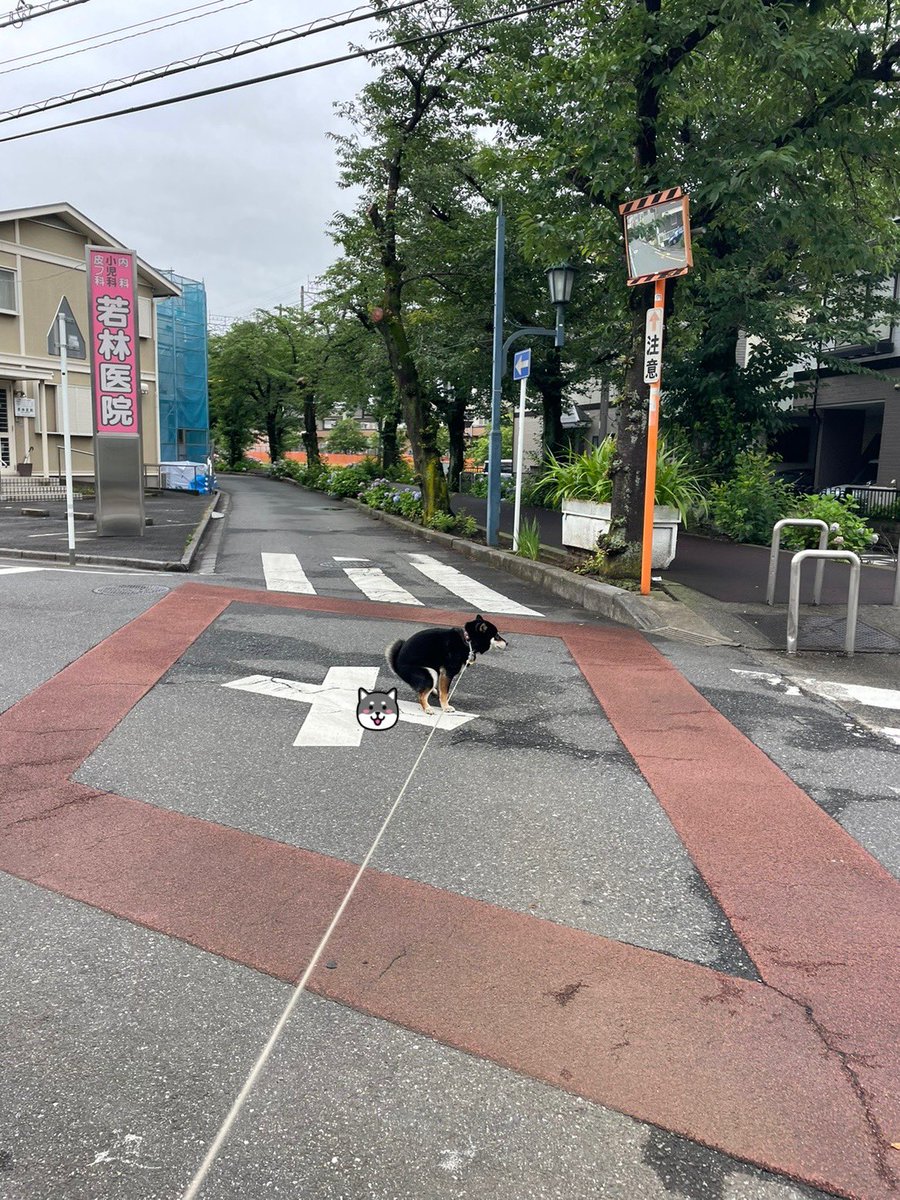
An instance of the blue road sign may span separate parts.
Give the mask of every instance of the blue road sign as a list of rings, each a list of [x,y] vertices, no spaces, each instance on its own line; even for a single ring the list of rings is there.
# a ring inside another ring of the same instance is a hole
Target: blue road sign
[[[515,353],[513,363],[513,379],[519,381],[528,378],[530,374],[531,360],[531,349],[525,349]]]

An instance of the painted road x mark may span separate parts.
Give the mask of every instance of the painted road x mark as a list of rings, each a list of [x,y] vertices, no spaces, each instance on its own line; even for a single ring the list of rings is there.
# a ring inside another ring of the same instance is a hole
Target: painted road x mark
[[[4,567],[0,568],[0,574],[13,574],[39,571],[44,569],[40,567],[22,566],[13,566],[11,567]]]
[[[359,687],[371,692],[376,685],[380,667],[331,667],[321,685],[260,675],[251,676],[226,683],[223,687],[311,705],[310,710],[294,742],[294,746],[321,747],[332,746],[359,747],[362,742],[363,730],[357,722],[356,715]],[[399,701],[400,721],[432,727],[438,722],[437,716],[428,717],[415,702]],[[442,714],[437,727],[450,732],[473,719],[476,714],[457,712]]]

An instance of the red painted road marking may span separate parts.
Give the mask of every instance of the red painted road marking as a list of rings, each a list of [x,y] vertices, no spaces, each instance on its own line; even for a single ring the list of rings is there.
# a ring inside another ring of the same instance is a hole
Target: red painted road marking
[[[644,775],[765,982],[808,1006],[826,1044],[842,1055],[884,1136],[900,1128],[900,884],[754,745],[730,725],[674,668],[643,640],[631,649],[627,678],[617,669],[623,658],[611,641],[589,641],[573,630],[566,641],[617,732]]]
[[[851,839],[724,719],[640,636],[629,631],[578,628],[535,619],[504,618],[503,632],[563,637],[772,987],[731,979],[716,972],[374,871],[365,877],[329,949],[339,968],[315,975],[313,990],[743,1158],[860,1200],[900,1195],[889,1157],[897,1113],[887,1077],[896,1048],[895,967],[877,940],[896,928],[900,889]],[[0,810],[4,824],[0,867],[14,874],[289,981],[297,979],[352,875],[352,865],[72,783],[68,776],[231,601],[393,620],[459,624],[462,614],[314,597],[292,597],[186,585],[0,716]],[[816,880],[852,890],[835,898],[815,889]],[[819,877],[833,856],[843,866]],[[717,764],[738,763],[724,778]],[[776,853],[774,873],[763,856]]]

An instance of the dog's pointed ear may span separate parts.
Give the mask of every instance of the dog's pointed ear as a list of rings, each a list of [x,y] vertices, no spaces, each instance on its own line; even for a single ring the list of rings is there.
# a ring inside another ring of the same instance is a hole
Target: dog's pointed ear
[[[473,619],[477,622],[483,622],[484,620],[483,616],[480,614],[476,614],[475,618]]]
[[[398,689],[395,687],[387,693],[390,698],[396,702],[398,694]]]
[[[360,687],[358,693],[358,701],[361,702],[368,694],[365,688]]]

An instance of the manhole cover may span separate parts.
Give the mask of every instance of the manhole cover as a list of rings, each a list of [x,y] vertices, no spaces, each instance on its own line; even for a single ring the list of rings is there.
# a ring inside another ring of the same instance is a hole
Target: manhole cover
[[[94,589],[95,594],[117,594],[121,595],[136,594],[165,594],[172,590],[168,587],[163,585],[108,585]]]
[[[797,650],[843,650],[846,631],[846,618],[821,614],[800,614]],[[890,635],[858,620],[856,632],[855,650],[859,652],[900,652],[900,641]],[[767,638],[775,645],[786,646],[787,617],[785,612],[774,614],[755,615],[744,614],[744,619],[750,621]]]

